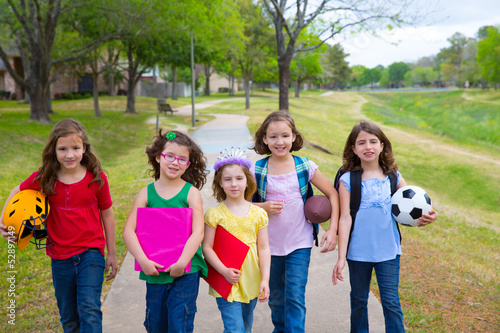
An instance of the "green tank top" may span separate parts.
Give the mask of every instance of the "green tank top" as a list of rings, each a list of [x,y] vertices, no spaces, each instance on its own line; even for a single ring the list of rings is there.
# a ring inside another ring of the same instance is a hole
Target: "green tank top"
[[[164,199],[157,193],[153,183],[150,183],[147,187],[147,207],[156,208],[188,208],[187,198],[192,184],[186,182],[186,183],[178,194],[169,199]],[[202,278],[207,276],[208,269],[202,255],[201,245],[191,260],[191,269],[189,273],[183,273],[186,274],[191,274],[199,271]],[[175,277],[171,277],[169,273],[165,272],[160,272],[158,276],[147,275],[140,271],[140,279],[152,284],[166,284],[174,282]]]

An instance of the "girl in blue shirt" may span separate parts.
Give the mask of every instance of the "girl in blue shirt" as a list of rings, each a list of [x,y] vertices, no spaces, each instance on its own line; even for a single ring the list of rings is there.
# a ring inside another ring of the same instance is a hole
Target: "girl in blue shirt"
[[[343,281],[342,271],[347,260],[349,268],[351,291],[351,332],[368,332],[368,319],[367,304],[373,268],[376,273],[385,320],[386,332],[404,332],[403,316],[398,293],[401,248],[399,231],[391,213],[391,192],[389,174],[397,175],[397,188],[406,186],[406,182],[398,171],[398,167],[395,162],[390,141],[378,126],[370,122],[362,121],[355,125],[346,142],[343,154],[343,168],[346,172],[340,179],[339,191],[341,215],[339,221],[339,257],[333,271],[332,281],[335,286],[338,280]],[[361,201],[352,233],[349,239],[352,222],[350,211],[350,171],[362,170]],[[420,218],[419,227],[433,222],[437,217],[437,213],[432,209]]]

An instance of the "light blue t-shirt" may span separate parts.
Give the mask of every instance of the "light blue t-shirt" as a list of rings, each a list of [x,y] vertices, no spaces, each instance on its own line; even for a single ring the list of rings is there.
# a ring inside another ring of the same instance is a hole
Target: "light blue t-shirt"
[[[371,262],[380,262],[394,259],[402,253],[401,248],[399,235],[396,223],[393,219],[391,212],[391,197],[390,180],[387,175],[383,180],[376,178],[362,180],[362,191],[360,207],[357,213],[353,231],[350,240],[347,258],[354,261]],[[344,183],[345,188],[350,192],[350,172],[346,172],[339,180]],[[397,171],[397,183],[399,184],[401,174]]]

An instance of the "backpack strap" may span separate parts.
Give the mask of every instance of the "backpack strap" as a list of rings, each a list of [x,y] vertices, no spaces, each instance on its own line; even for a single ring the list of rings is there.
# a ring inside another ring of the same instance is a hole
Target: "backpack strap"
[[[298,156],[292,155],[294,159],[296,171],[303,200],[305,204],[305,202],[310,196],[314,195],[313,189],[311,184],[309,180],[309,163],[307,158]],[[313,237],[315,245],[318,246],[318,242],[319,224],[312,224],[313,228]]]
[[[388,174],[389,180],[390,178],[391,188],[391,198],[397,190],[397,176],[395,175],[392,172]],[[400,238],[400,244],[402,241],[402,236],[400,230],[399,223],[396,223],[395,221]]]
[[[256,179],[257,189],[252,199],[253,202],[265,202],[266,191],[267,181],[267,169],[268,161],[269,157],[267,157],[256,161],[255,166],[255,170],[254,174]]]
[[[352,233],[354,229],[355,219],[360,206],[361,199],[362,177],[362,173],[361,169],[356,171],[350,171],[350,185],[351,189],[350,196],[350,213],[352,221],[348,239],[347,250],[348,251]]]

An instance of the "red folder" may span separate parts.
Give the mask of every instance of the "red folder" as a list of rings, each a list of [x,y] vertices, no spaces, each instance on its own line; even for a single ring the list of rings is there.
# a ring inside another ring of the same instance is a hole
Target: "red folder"
[[[192,232],[192,208],[138,208],[137,215],[136,234],[140,244],[144,252],[149,259],[163,265],[165,269],[158,269],[162,272],[165,271],[168,267],[177,262],[181,255],[185,245]],[[141,271],[142,269],[136,259],[135,264],[135,271]],[[185,272],[190,272],[190,262],[186,267]]]
[[[221,261],[226,267],[233,268],[240,270],[243,263],[249,250],[249,246],[244,243],[219,225],[217,227],[213,247],[214,251],[218,256]],[[223,297],[227,300],[229,294],[233,285],[228,282],[227,281],[224,276],[219,273],[211,266],[207,262],[208,270],[208,274],[205,279],[208,284]]]

